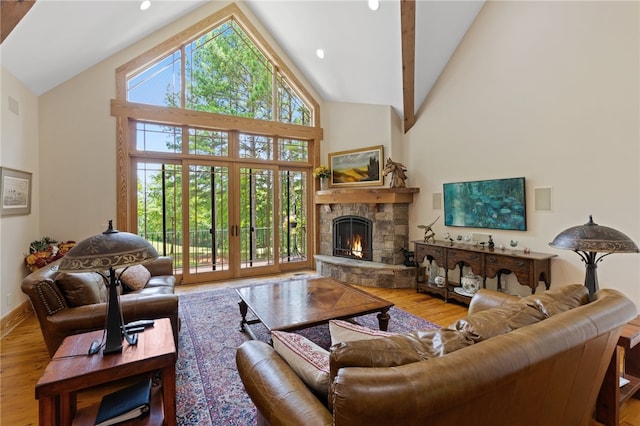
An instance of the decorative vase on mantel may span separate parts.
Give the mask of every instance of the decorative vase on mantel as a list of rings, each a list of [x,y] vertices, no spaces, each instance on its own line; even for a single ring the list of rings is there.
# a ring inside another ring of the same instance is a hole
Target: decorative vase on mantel
[[[326,177],[319,177],[320,181],[320,190],[327,190],[328,188],[328,178]]]

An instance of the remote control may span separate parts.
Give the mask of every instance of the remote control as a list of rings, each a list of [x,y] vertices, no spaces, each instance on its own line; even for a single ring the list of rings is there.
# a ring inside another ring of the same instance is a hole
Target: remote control
[[[88,351],[88,354],[91,355],[96,354],[100,349],[101,345],[101,341],[96,340],[92,342]]]
[[[124,326],[127,330],[132,329],[130,328],[135,328],[144,327],[142,328],[150,327],[154,325],[154,320],[138,320],[129,323]]]

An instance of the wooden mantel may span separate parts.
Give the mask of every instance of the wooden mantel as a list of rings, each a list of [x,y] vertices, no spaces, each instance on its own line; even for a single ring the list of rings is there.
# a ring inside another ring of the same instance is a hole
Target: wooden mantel
[[[409,203],[413,202],[413,194],[419,192],[419,188],[394,188],[377,187],[373,188],[334,188],[315,192],[315,204],[341,204],[352,203],[375,204],[400,203]]]

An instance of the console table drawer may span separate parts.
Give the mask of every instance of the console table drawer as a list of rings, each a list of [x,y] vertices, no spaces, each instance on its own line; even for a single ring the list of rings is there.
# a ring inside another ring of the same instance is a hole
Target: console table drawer
[[[487,273],[493,272],[499,269],[507,269],[513,272],[520,271],[525,272],[529,271],[531,261],[515,257],[496,255],[492,255],[488,254],[486,257],[486,263]]]
[[[418,262],[422,262],[426,257],[431,257],[439,266],[444,266],[445,253],[445,249],[441,247],[437,246],[433,246],[426,244],[415,244],[415,258]]]
[[[471,251],[453,249],[449,249],[447,253],[448,265],[450,267],[454,267],[460,262],[464,262],[471,266],[479,266],[482,264],[482,260],[483,254]]]

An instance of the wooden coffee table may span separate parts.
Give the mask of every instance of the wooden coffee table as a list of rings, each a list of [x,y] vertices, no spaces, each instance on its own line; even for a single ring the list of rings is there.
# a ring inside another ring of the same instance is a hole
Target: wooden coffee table
[[[388,311],[394,304],[351,286],[329,278],[315,278],[311,279],[297,279],[284,282],[243,287],[235,290],[241,298],[239,305],[242,318],[240,326],[242,331],[246,331],[255,340],[255,335],[246,325],[262,323],[270,332],[274,330],[287,331],[302,329],[325,323],[332,319],[346,319],[372,313],[379,312],[377,316],[380,330],[386,331],[390,317]],[[249,308],[258,319],[250,320],[245,319]]]

